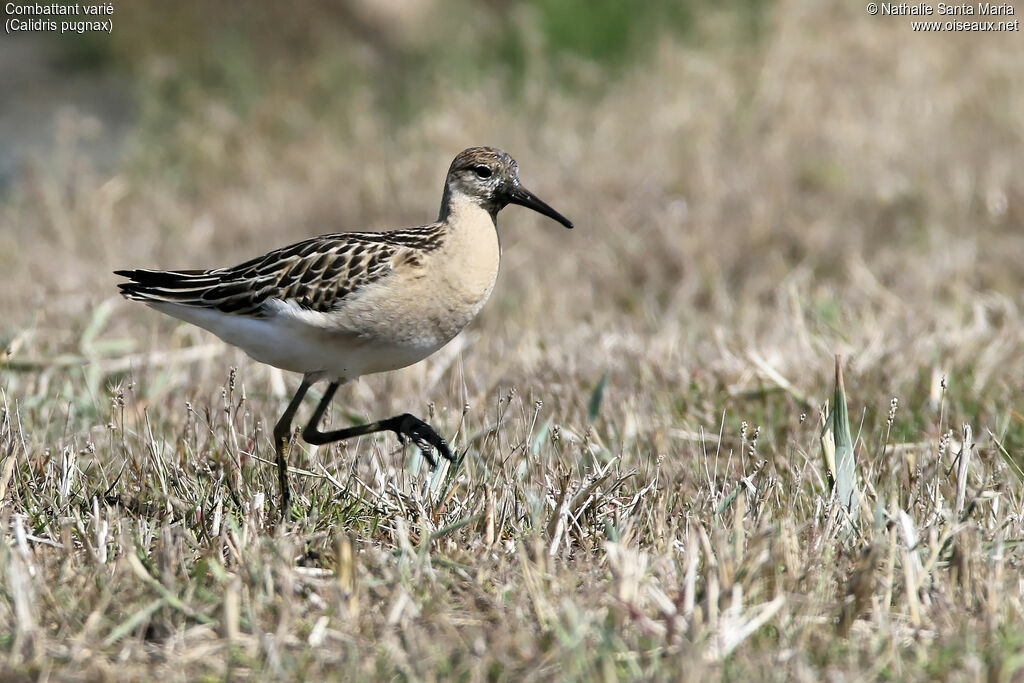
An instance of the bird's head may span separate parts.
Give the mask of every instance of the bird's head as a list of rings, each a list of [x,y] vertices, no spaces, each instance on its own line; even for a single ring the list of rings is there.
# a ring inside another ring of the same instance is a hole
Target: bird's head
[[[527,207],[552,219],[571,229],[574,224],[524,187],[520,182],[517,162],[504,151],[491,147],[471,147],[459,153],[452,162],[447,177],[440,219],[446,219],[451,202],[470,201],[485,209],[493,216],[510,203]]]

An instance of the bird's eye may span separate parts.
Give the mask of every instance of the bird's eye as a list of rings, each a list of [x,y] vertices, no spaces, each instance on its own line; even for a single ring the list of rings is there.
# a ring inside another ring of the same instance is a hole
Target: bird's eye
[[[492,175],[492,170],[488,167],[484,165],[475,166],[473,170],[478,177],[484,179],[490,178]]]

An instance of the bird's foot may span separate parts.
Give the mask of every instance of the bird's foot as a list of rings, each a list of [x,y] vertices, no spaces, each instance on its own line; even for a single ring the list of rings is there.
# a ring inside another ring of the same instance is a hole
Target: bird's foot
[[[393,418],[393,424],[389,426],[397,435],[400,442],[404,444],[407,436],[418,447],[432,469],[437,468],[437,460],[432,451],[432,446],[445,459],[451,462],[455,459],[446,441],[428,424],[409,413]]]

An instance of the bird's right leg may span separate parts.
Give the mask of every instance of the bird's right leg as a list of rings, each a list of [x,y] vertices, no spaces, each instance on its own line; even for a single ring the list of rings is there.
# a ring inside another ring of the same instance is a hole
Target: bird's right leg
[[[288,514],[290,497],[286,457],[291,435],[292,423],[295,414],[311,384],[305,377],[298,389],[275,426],[273,432],[276,453],[280,491],[280,515],[282,523],[286,519]]]
[[[333,397],[339,384],[331,382],[302,433],[303,439],[312,445],[323,445],[341,440],[384,431],[392,431],[402,440],[408,436],[418,447],[432,469],[436,468],[438,462],[431,451],[431,447],[435,447],[444,459],[451,461],[455,459],[446,441],[426,422],[408,413],[369,423],[322,433],[317,427]]]

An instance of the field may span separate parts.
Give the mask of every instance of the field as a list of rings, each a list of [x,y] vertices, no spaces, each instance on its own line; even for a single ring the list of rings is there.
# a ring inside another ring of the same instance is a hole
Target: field
[[[67,110],[57,118],[51,152],[22,166],[0,203],[0,675],[21,679],[260,678],[531,680],[541,679],[1018,680],[1024,675],[1024,536],[1024,173],[1024,46],[1017,33],[912,33],[908,17],[869,16],[860,4],[790,0],[718,8],[707,3],[526,2],[511,4],[432,0],[311,4],[302,17],[265,2],[244,10],[211,9],[196,0],[162,8],[117,5],[114,34],[62,41],[62,57],[125,82],[134,106],[117,160],[99,165],[84,150],[105,122]],[[206,333],[119,298],[113,269],[221,267],[318,233],[418,225],[435,220],[446,166],[461,148],[496,144],[517,157],[524,183],[577,224],[572,232],[516,206],[501,212],[502,271],[491,299],[471,328],[425,363],[344,386],[326,423],[338,427],[408,411],[425,417],[465,455],[455,467],[431,472],[415,449],[387,434],[316,448],[296,442],[290,522],[279,527],[271,429],[299,379],[254,362]],[[836,355],[841,356],[858,492],[850,511],[834,495],[823,455],[822,424],[832,424]]]

